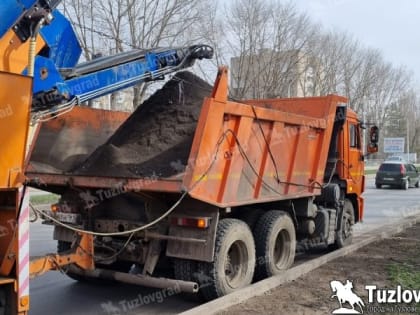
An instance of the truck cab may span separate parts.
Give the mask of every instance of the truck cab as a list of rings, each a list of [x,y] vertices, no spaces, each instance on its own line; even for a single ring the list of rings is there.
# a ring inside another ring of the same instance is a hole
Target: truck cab
[[[344,180],[346,184],[345,191],[346,195],[351,201],[355,210],[355,222],[360,222],[363,218],[364,203],[362,195],[365,189],[365,181],[364,168],[365,168],[363,143],[362,138],[363,132],[362,123],[355,112],[349,109],[347,112],[347,119],[343,127],[341,136],[339,141],[343,143],[341,146],[343,149],[341,153],[342,156],[340,166],[340,178]]]

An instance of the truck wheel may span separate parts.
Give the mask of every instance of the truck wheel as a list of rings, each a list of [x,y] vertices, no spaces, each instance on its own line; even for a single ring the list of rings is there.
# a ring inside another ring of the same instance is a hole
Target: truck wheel
[[[354,210],[353,205],[349,199],[345,199],[342,214],[340,219],[340,229],[336,233],[336,237],[335,248],[341,248],[350,244],[351,244],[353,236],[353,226],[355,221],[354,216]]]
[[[213,262],[208,263],[204,262],[199,262],[199,274],[200,290],[203,296],[207,300],[214,299],[232,292],[248,285],[252,282],[255,266],[255,246],[252,232],[246,223],[237,219],[228,218],[219,221],[216,234],[214,258]]]
[[[180,259],[176,258],[175,260],[174,258],[174,273],[175,279],[179,280],[188,281],[196,281],[194,277],[195,277],[195,275],[198,271],[198,263],[195,261],[184,259]]]
[[[173,262],[174,270],[174,275],[175,279],[185,281],[199,282],[199,273],[198,262],[193,260],[174,258]],[[197,302],[202,302],[205,300],[202,295],[201,291],[197,293],[184,293],[182,296],[186,298],[186,300]]]
[[[278,274],[287,269],[293,264],[296,250],[296,234],[294,224],[289,215],[283,211],[273,210],[264,214],[259,220],[254,230],[254,235],[256,246],[257,264],[255,274],[255,279],[259,280]]]

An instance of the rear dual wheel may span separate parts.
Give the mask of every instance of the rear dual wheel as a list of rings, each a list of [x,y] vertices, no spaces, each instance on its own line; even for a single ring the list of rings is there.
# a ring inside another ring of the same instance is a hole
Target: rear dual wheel
[[[280,273],[287,269],[293,264],[296,250],[296,235],[293,221],[287,213],[282,211],[268,211],[258,218],[252,233],[247,223],[237,219],[224,219],[219,222],[216,237],[214,261],[209,263],[203,262],[198,263],[196,276],[192,277],[196,268],[195,262],[179,260],[176,264],[175,273],[184,280],[198,281],[200,285],[200,292],[207,301],[225,295],[248,285],[252,282],[254,274],[257,280],[272,276]]]
[[[196,261],[184,259],[180,259],[176,258],[175,260],[174,258],[174,275],[175,279],[185,281],[197,281],[198,266],[198,262]]]
[[[296,249],[296,236],[294,224],[288,213],[276,210],[272,210],[265,213],[258,221],[254,230],[254,236],[256,245],[257,263],[255,274],[255,279],[259,280],[276,275],[291,267],[294,261]]]
[[[200,283],[201,276],[199,273],[199,262],[194,260],[187,259],[173,258],[174,275],[175,279],[185,281]],[[183,296],[187,298],[187,300],[202,302],[202,300],[205,300],[203,296],[201,290],[197,293],[184,293]]]
[[[248,285],[252,282],[255,266],[255,246],[252,232],[246,223],[240,220],[228,218],[220,220],[217,228],[215,245],[214,258],[213,262],[199,262],[198,266],[199,272],[198,280],[200,285],[200,290],[203,296],[207,300],[214,299],[232,292]]]

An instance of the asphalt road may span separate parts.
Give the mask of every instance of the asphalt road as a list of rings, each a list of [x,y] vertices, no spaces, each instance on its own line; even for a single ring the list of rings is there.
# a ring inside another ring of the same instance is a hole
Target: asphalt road
[[[410,188],[408,191],[386,187],[381,189],[376,189],[374,185],[374,179],[372,178],[367,180],[366,190],[364,194],[365,200],[365,206],[364,223],[355,225],[355,233],[358,235],[379,227],[382,225],[389,224],[399,219],[420,213],[420,188]]]
[[[167,292],[146,288],[119,284],[109,285],[93,285],[79,283],[58,272],[50,272],[31,281],[31,306],[30,315],[61,314],[61,315],[80,314],[92,315],[97,314],[113,315],[124,314],[175,314],[187,310],[199,304],[195,301],[181,294],[168,296],[172,292]],[[374,188],[373,179],[367,181],[367,189],[365,193],[365,219],[363,223],[355,226],[355,233],[359,235],[385,224],[389,224],[403,217],[412,215],[420,212],[420,189],[411,188],[407,191],[387,188],[378,190]],[[34,222],[31,226],[31,256],[36,256],[55,251],[56,242],[52,240],[52,228]]]

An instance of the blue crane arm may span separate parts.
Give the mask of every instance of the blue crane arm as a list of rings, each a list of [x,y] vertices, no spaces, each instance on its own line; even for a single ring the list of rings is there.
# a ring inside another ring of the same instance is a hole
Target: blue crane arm
[[[99,58],[79,64],[77,63],[81,54],[81,49],[76,36],[70,23],[59,11],[54,10],[52,23],[41,30],[41,34],[47,46],[35,59],[34,84],[33,90],[34,94],[32,111],[35,112],[47,110],[52,107],[79,104],[129,87],[147,81],[160,79],[166,74],[191,66],[196,59],[212,58],[213,49],[206,45],[194,45],[185,47],[169,48],[157,48],[145,50],[139,49]]]
[[[45,45],[37,54],[34,59],[33,84],[33,97],[32,112],[44,115],[61,111],[70,107],[126,88],[147,81],[160,79],[165,75],[192,65],[196,59],[212,58],[213,49],[206,45],[197,45],[182,47],[157,48],[144,50],[138,49],[92,60],[84,63],[79,63],[82,52],[78,39],[69,20],[56,9],[61,0],[1,0],[0,7],[0,38],[12,29],[23,43],[33,37],[35,31],[42,24],[39,34]],[[28,67],[22,74],[30,73]]]
[[[107,57],[102,60],[92,62],[93,65],[106,64],[107,66],[99,70],[79,76],[70,77],[63,82],[57,85],[57,91],[62,95],[68,95],[69,98],[78,97],[80,102],[84,102],[137,84],[140,82],[162,79],[164,75],[192,65],[195,59],[210,58],[212,53],[212,49],[205,45],[192,45],[194,46],[175,48],[167,48],[147,51],[135,50],[129,54],[123,55],[129,60],[120,64],[115,65],[112,61],[114,56],[110,58],[111,64]],[[130,60],[131,55],[136,56],[135,60]],[[77,68],[75,73],[77,74]]]
[[[211,58],[214,51],[208,45],[193,45],[193,46],[174,48],[162,48],[147,50],[137,50],[112,56],[99,58],[79,65],[70,69],[55,69],[48,58],[38,57],[34,69],[43,69],[35,79],[34,84],[33,111],[47,110],[53,106],[75,105],[133,86],[142,82],[162,79],[165,75],[192,65],[196,59]],[[48,72],[48,78],[42,78],[42,71]]]

